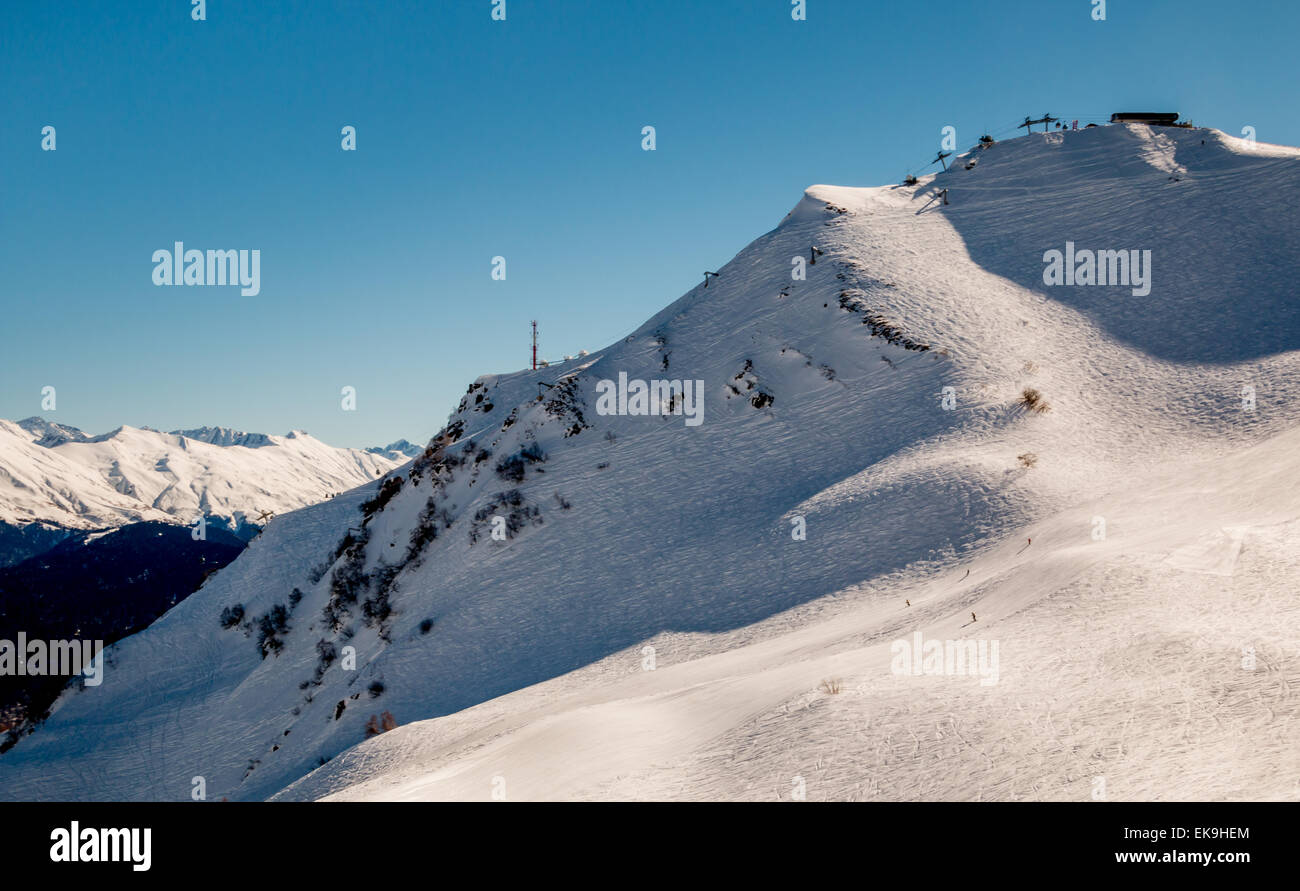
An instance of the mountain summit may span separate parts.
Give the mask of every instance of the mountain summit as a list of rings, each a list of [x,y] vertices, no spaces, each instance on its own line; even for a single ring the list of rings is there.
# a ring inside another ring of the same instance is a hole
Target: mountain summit
[[[1112,776],[1111,797],[1294,797],[1293,754],[1300,740],[1285,686],[1300,677],[1284,656],[1299,634],[1300,534],[1300,330],[1294,281],[1300,262],[1300,150],[1248,143],[1216,131],[1129,125],[1030,135],[959,156],[949,170],[904,187],[811,187],[782,222],[628,337],[569,365],[478,378],[441,432],[414,461],[364,488],[279,518],[237,560],[149,628],[111,648],[105,684],[64,694],[44,726],[0,758],[0,795],[20,799],[186,799],[199,773],[210,797],[488,799],[502,777],[510,798],[783,798],[801,780],[809,798],[1087,798],[1098,775]],[[924,641],[981,644],[980,675],[931,672]],[[646,410],[650,391],[677,408],[672,382],[703,382],[700,425]],[[1149,251],[1150,293],[1118,281],[1119,252]],[[1076,259],[1074,285],[1048,283],[1050,251]],[[1117,274],[1097,284],[1099,255]],[[123,466],[117,493],[139,481]]]

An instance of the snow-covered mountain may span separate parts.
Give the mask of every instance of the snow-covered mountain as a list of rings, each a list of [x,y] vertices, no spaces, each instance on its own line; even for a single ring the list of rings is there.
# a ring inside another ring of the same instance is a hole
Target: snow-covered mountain
[[[36,417],[17,422],[0,420],[0,522],[19,527],[42,521],[80,530],[143,520],[191,523],[198,512],[228,522],[233,529],[256,520],[264,510],[275,515],[303,507],[376,478],[407,460],[395,453],[331,447],[301,431],[277,436],[208,427],[169,433],[125,426],[99,436],[89,436],[75,428]]]
[[[481,377],[424,454],[380,482],[279,518],[233,563],[148,629],[111,648],[105,684],[64,694],[46,725],[0,758],[0,794],[8,798],[185,799],[201,775],[209,797],[411,799],[787,798],[832,799],[1115,799],[1298,798],[1300,604],[1300,309],[1300,150],[1245,142],[1212,130],[1127,126],[1029,135],[970,154],[914,186],[812,187],[780,224],[630,336],[569,366]],[[1150,287],[1045,284],[1048,253],[1150,250]],[[622,379],[703,381],[702,418],[601,413],[608,384]],[[919,641],[965,641],[998,654],[990,672],[930,674],[899,652]],[[368,740],[383,711],[402,726]],[[805,280],[791,276],[816,246]]]
[[[365,450],[370,453],[382,455],[396,461],[403,462],[408,459],[416,457],[423,451],[423,447],[414,444],[405,439],[401,439],[382,447],[370,447]]]
[[[48,448],[70,441],[83,442],[91,438],[79,429],[47,420],[38,416],[35,416],[16,422],[18,426],[32,436],[37,444]]]

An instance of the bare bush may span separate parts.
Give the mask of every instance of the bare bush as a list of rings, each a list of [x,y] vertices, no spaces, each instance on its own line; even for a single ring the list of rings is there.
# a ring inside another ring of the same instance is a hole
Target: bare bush
[[[1036,413],[1045,413],[1051,410],[1050,406],[1043,397],[1040,391],[1031,387],[1025,387],[1018,402],[1027,409]]]
[[[258,646],[263,659],[270,654],[278,655],[283,648],[281,637],[290,630],[288,623],[288,611],[284,604],[276,604],[269,612],[259,617],[256,621],[258,632]]]
[[[223,608],[220,618],[220,624],[223,629],[229,629],[238,625],[243,619],[245,615],[245,607],[241,604],[236,604],[233,606]]]
[[[379,716],[371,715],[365,727],[365,736],[370,737],[395,729],[398,725],[393,715],[389,711],[385,711]]]

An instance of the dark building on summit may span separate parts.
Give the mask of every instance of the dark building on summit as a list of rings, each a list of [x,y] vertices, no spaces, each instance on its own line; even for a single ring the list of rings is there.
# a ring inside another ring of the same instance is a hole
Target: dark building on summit
[[[1175,126],[1178,120],[1178,113],[1125,112],[1121,113],[1112,113],[1110,123],[1140,123],[1161,126]]]

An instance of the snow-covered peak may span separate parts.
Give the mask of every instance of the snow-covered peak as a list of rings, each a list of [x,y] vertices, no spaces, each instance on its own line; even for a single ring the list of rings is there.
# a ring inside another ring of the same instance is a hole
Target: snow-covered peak
[[[20,427],[32,435],[34,443],[46,447],[50,447],[71,441],[84,441],[89,438],[85,433],[77,428],[53,422],[38,416],[32,416],[15,423]]]
[[[405,439],[400,439],[381,447],[370,447],[365,450],[370,453],[382,455],[395,460],[403,460],[416,457],[423,451],[423,447],[412,443]]]
[[[241,446],[249,448],[257,448],[272,445],[272,439],[265,434],[244,432],[225,427],[214,427],[206,426],[192,429],[172,431],[172,435],[180,436],[218,446]]]
[[[627,337],[572,364],[479,377],[429,448],[379,483],[280,518],[227,568],[147,630],[112,647],[113,683],[62,697],[46,726],[0,758],[0,796],[183,799],[200,764],[211,796],[486,798],[505,775],[512,799],[788,795],[792,775],[807,778],[811,796],[932,797],[962,764],[961,795],[1069,797],[1098,770],[1169,797],[1233,797],[1238,776],[1258,798],[1292,795],[1294,779],[1274,767],[1295,742],[1266,716],[1288,707],[1270,672],[1223,674],[1250,640],[1276,660],[1300,634],[1296,611],[1276,606],[1300,581],[1294,554],[1300,537],[1300,325],[1293,283],[1300,264],[1300,155],[1236,145],[1215,131],[1119,126],[1025,136],[951,159],[951,168],[910,186],[810,187],[786,219]],[[1002,639],[1004,687],[890,673],[890,642],[911,636]],[[1151,252],[1151,286],[1046,283],[1046,256],[1068,249]],[[637,382],[689,381],[700,423],[638,411]],[[1183,745],[1184,708],[1150,707],[1150,688],[1171,689],[1206,716],[1202,746]],[[367,741],[369,717],[387,711],[404,727]],[[1232,754],[1234,772],[1205,772],[1216,752]],[[344,645],[356,648],[356,671],[334,658]],[[249,621],[222,631],[235,605]]]

